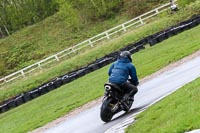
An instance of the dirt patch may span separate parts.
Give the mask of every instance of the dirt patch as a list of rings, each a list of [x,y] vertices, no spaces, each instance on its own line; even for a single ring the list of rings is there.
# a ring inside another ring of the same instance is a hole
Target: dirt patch
[[[102,100],[102,96],[101,98],[99,98],[84,105],[76,109],[62,117],[59,118],[49,123],[44,126],[37,129],[33,131],[30,132],[33,133],[41,133],[50,128],[56,126],[61,123],[67,120],[68,118],[78,114],[84,111],[85,110],[89,109],[95,106],[96,105],[100,104]],[[188,56],[176,62],[169,65],[154,73],[140,80],[140,84],[141,84],[149,80],[158,76],[164,72],[165,72],[188,61],[194,59],[196,57],[200,56],[200,50],[196,52],[191,55]]]

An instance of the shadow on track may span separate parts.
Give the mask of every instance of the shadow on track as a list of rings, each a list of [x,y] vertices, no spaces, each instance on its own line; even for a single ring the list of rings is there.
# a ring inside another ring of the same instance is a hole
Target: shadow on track
[[[117,117],[110,121],[112,122],[116,120],[120,119],[126,116],[128,117],[129,116],[137,113],[143,110],[144,110],[147,105],[142,105],[144,106],[140,106],[132,109],[127,112],[125,112],[121,115]]]

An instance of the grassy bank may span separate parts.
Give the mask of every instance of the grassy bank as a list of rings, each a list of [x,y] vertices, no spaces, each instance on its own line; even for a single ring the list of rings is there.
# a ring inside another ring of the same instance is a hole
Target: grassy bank
[[[4,28],[3,26],[7,26],[8,30],[13,32],[17,30],[15,33],[10,36],[0,40],[0,77],[4,76],[10,73],[23,68],[53,54],[76,44],[91,37],[130,19],[136,16],[163,4],[164,3],[168,2],[168,0],[160,0],[154,1],[144,0],[139,2],[119,0],[115,1],[109,1],[109,2],[105,0],[97,1],[86,0],[82,1],[78,0],[55,0],[57,1],[41,2],[26,2],[14,1],[11,5],[11,3],[2,1],[3,5],[0,13],[1,19],[4,22],[0,21],[1,33]],[[34,22],[39,22],[33,25]],[[24,27],[22,30],[19,30]],[[27,27],[27,25],[31,25]]]
[[[60,88],[40,97],[25,104],[7,112],[0,115],[0,128],[2,132],[10,133],[13,132],[17,133],[30,131],[68,113],[74,109],[82,105],[103,95],[103,85],[107,80],[108,76],[107,75],[108,66],[102,68],[70,83],[61,87]],[[133,61],[136,66],[138,73],[140,79],[152,73],[157,71],[161,68],[186,56],[200,49],[200,35],[198,34],[200,30],[200,26],[180,34],[169,39],[153,47],[149,47],[133,55]]]
[[[173,94],[162,100],[148,109],[144,112],[137,116],[136,121],[137,119],[137,121],[125,131],[128,133],[142,133],[140,132],[147,133],[145,132],[152,133],[182,133],[196,129],[200,128],[199,122],[200,124],[200,107],[199,103],[200,99],[199,94],[200,96],[200,78],[185,86]]]
[[[164,29],[181,21],[185,20],[189,18],[195,14],[199,14],[200,12],[200,3],[198,0],[197,2],[187,6],[187,7],[180,9],[180,11],[174,14],[166,13],[163,14],[157,17],[149,23],[146,24],[146,25],[135,30],[132,30],[120,36],[108,41],[102,42],[95,47],[87,51],[79,53],[78,55],[70,59],[59,63],[55,66],[47,69],[44,69],[40,71],[35,73],[29,77],[29,76],[23,79],[18,79],[20,80],[5,85],[1,87],[0,94],[0,101],[32,89],[46,82],[50,79],[57,77],[68,72],[86,65],[94,60],[119,49],[146,36],[154,33]],[[152,52],[153,55],[157,57],[159,55],[155,55],[155,52]],[[190,51],[189,49],[190,53],[191,53],[193,49],[191,49]],[[185,48],[184,50],[188,49],[189,48]],[[183,47],[181,46],[180,50]],[[191,41],[195,41],[194,39]]]

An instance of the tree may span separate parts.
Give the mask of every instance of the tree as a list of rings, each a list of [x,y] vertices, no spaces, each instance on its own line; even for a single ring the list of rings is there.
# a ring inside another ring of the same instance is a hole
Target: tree
[[[2,32],[5,33],[9,34],[14,32],[22,28],[35,23],[53,14],[58,11],[58,4],[56,1],[52,0],[0,0],[0,17],[1,15],[0,22],[0,27]]]

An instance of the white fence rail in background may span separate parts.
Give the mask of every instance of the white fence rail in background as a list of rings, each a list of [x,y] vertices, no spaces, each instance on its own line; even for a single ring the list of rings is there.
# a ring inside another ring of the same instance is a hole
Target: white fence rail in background
[[[137,27],[145,24],[145,20],[146,20],[169,9],[169,8],[171,5],[171,3],[166,3],[168,4],[163,5],[148,12],[143,14],[124,23],[108,30],[101,33],[78,44],[53,55],[42,60],[29,66],[22,69],[9,75],[4,77],[0,79],[0,85],[5,84],[3,83],[9,82],[20,77],[25,77],[26,75],[26,74],[30,73],[36,69],[42,69],[42,65],[43,66],[50,63],[50,62],[57,61],[66,56],[76,52],[76,51],[80,50],[85,47],[93,47],[93,44],[101,40],[106,39],[110,39],[112,35],[113,35],[122,31],[127,31],[127,29],[134,26]]]

